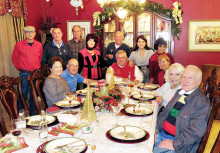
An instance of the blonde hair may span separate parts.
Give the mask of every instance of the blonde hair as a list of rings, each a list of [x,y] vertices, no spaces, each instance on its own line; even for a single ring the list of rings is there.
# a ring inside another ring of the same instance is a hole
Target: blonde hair
[[[125,57],[128,58],[126,52],[124,50],[120,50],[116,53],[116,57],[119,55],[123,54],[127,56]]]
[[[173,63],[165,73],[164,77],[166,82],[171,82],[170,78],[169,80],[169,75],[172,68],[175,68],[177,71],[181,76],[181,78],[184,71],[185,67],[184,69],[184,66],[179,63],[174,63],[174,65]]]
[[[159,56],[157,60],[159,64],[159,60],[160,61],[163,59],[167,60],[170,64],[170,58],[165,54],[163,54]]]

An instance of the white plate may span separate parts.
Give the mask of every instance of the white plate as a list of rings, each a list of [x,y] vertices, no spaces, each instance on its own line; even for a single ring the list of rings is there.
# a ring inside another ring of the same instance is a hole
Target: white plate
[[[140,100],[149,100],[155,98],[155,97],[156,96],[147,94],[141,93],[143,94],[137,93],[139,94],[135,94],[134,93],[133,98]]]
[[[33,115],[35,116],[30,116],[28,120],[27,125],[32,126],[39,126],[41,119],[41,115]],[[55,120],[56,122],[56,118],[55,117],[50,115],[46,115],[47,124],[50,124],[54,122]]]
[[[45,145],[44,149],[46,153],[63,153],[61,152],[70,153],[79,153],[85,150],[87,146],[85,141],[83,140],[79,141],[80,139],[72,137],[65,137],[67,138],[62,138],[53,140],[49,142]],[[60,147],[58,146],[62,146],[64,147],[58,148],[56,147]],[[64,145],[65,145],[68,144],[67,146],[63,146]],[[75,146],[77,147],[74,147]]]
[[[70,105],[68,100],[64,101],[60,101],[56,103],[57,106],[65,108],[68,107],[69,109],[69,105],[71,107],[74,107],[80,105],[80,102],[79,101],[71,100],[71,104]]]
[[[80,95],[86,95],[87,94],[87,90],[77,90],[76,93]]]
[[[155,84],[142,84],[138,86],[140,88],[146,90],[154,90],[158,88],[159,86]]]
[[[98,87],[98,83],[97,82],[93,82],[89,84],[91,85],[89,86],[93,86]]]
[[[137,115],[147,115],[152,113],[153,111],[151,108],[147,107],[139,106],[141,107],[136,106],[135,108],[135,112],[134,109],[134,107],[127,107],[125,110],[125,112],[130,114]]]
[[[128,82],[120,81],[115,81],[115,84],[120,85],[126,85],[127,83]]]
[[[145,135],[146,137],[146,131],[138,127],[132,126],[126,126],[127,139],[125,138],[125,134],[123,126],[118,126],[120,127],[116,127],[110,130],[110,135],[115,138],[121,140],[137,140],[143,138]]]

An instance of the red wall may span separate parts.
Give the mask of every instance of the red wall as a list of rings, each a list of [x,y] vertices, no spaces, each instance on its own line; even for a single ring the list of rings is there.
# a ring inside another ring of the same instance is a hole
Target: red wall
[[[201,20],[220,19],[220,10],[219,8],[220,4],[220,0],[179,0],[182,5],[182,9],[184,12],[183,16],[182,33],[180,40],[175,39],[175,46],[174,57],[175,61],[180,63],[184,65],[192,64],[196,65],[200,67],[203,64],[220,64],[220,52],[188,52],[188,26],[189,20]],[[67,37],[67,20],[93,20],[92,14],[96,11],[102,11],[102,8],[100,8],[96,0],[83,0],[84,8],[79,10],[79,16],[76,15],[75,8],[70,5],[70,0],[50,0],[50,2],[44,2],[47,0],[39,0],[35,1],[31,0],[26,0],[27,2],[28,13],[26,18],[27,18],[26,25],[32,25],[39,29],[40,27],[40,20],[43,15],[48,14],[48,16],[55,17],[55,21],[61,23],[60,27],[64,34],[63,40],[66,41]],[[172,6],[172,0],[152,0],[152,1],[161,3],[165,6],[169,8]]]

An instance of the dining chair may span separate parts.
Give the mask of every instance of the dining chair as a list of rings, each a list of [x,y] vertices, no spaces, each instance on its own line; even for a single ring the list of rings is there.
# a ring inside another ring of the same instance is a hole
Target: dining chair
[[[220,107],[220,102],[219,97],[216,97],[212,100],[211,105],[211,111],[207,126],[206,131],[200,143],[200,145],[197,151],[199,153],[203,153],[203,151],[204,151],[207,144],[211,129],[212,129],[212,127],[214,120],[215,120],[218,113],[219,107],[220,109],[219,105]]]
[[[220,151],[220,130],[217,137],[217,138],[212,148],[211,153],[219,153]]]
[[[0,131],[2,136],[5,136],[8,132],[6,126],[5,119],[4,121],[3,113],[0,105]]]
[[[2,76],[0,79],[0,86],[1,92],[0,90],[1,99],[2,103],[9,115],[10,119],[16,119],[18,115],[18,109],[17,102],[20,96],[20,99],[23,109],[28,109],[28,107],[24,99],[21,88],[21,78],[19,77],[16,78],[7,76]],[[14,87],[15,84],[17,87],[17,92],[16,89]]]
[[[39,114],[41,113],[41,110],[47,108],[47,106],[45,98],[43,91],[43,86],[45,79],[49,74],[50,73],[47,64],[45,65],[41,68],[37,70],[30,76],[28,76],[28,81],[29,81],[32,93],[35,106],[36,113]]]

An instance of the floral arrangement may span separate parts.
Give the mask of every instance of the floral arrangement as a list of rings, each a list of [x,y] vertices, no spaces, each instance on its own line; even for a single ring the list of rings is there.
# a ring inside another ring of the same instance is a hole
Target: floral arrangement
[[[116,106],[117,106],[120,101],[124,98],[124,96],[121,92],[119,88],[116,88],[109,91],[109,96],[105,96],[101,97],[99,96],[99,92],[96,92],[93,96],[93,102],[95,106],[95,111],[98,111],[103,109],[105,110],[109,110],[110,112],[111,108],[112,110],[111,105]]]
[[[182,19],[181,14],[183,13],[180,8],[181,6],[182,5],[174,0],[173,1],[174,3],[178,3],[178,11],[176,10],[175,6],[171,8],[165,8],[162,4],[149,1],[143,4],[138,4],[140,3],[135,4],[135,8],[130,0],[120,0],[113,3],[110,3],[102,4],[103,10],[103,12],[101,13],[94,12],[95,16],[94,21],[95,31],[97,35],[102,35],[102,27],[103,29],[102,22],[104,22],[110,20],[115,17],[114,10],[114,8],[118,7],[122,7],[127,10],[129,15],[139,14],[145,11],[148,11],[157,13],[165,16],[171,19],[172,25],[171,24],[172,28],[173,35],[177,37],[177,39],[179,39],[181,32],[181,28],[180,24],[182,23]],[[175,12],[177,11],[177,13],[176,17],[177,17],[179,21],[177,22],[176,23],[175,15],[173,15],[173,12]],[[98,17],[99,15],[99,19]]]

